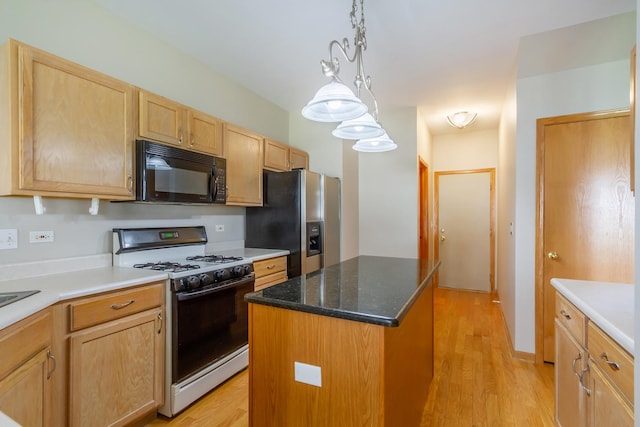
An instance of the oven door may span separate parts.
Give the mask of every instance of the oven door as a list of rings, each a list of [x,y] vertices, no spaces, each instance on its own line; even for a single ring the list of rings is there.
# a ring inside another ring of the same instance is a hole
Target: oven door
[[[244,295],[254,290],[254,275],[252,274],[215,288],[185,292],[174,292],[172,304],[173,315],[172,358],[172,383],[176,383],[212,364],[248,343],[248,305],[244,300]]]

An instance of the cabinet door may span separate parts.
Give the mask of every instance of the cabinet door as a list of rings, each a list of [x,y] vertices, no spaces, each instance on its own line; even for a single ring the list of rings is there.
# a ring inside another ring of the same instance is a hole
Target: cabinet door
[[[588,399],[590,419],[589,425],[593,427],[607,426],[626,427],[632,427],[634,424],[634,417],[633,410],[627,402],[609,381],[596,364],[590,364],[591,392]]]
[[[556,319],[555,324],[556,331],[555,362],[555,402],[556,422],[559,427],[585,426],[586,405],[585,393],[580,383],[578,375],[588,364],[586,352],[575,340],[564,326]]]
[[[177,146],[182,146],[186,135],[186,108],[175,102],[155,94],[141,90],[139,93],[139,133],[140,137]]]
[[[300,168],[309,169],[309,156],[307,152],[298,149],[290,146],[290,166],[291,170]]]
[[[70,417],[72,426],[108,426],[125,425],[155,410],[163,401],[163,393],[164,337],[161,309],[154,309],[94,327],[72,335],[70,339]]]
[[[26,427],[49,425],[48,420],[48,396],[49,382],[48,373],[49,349],[44,349],[28,360],[6,377],[0,381],[0,410],[19,424]]]
[[[224,142],[227,158],[227,205],[262,206],[262,195],[263,141],[261,136],[232,125],[224,124]]]
[[[189,148],[198,151],[208,154],[220,157],[224,157],[222,137],[222,123],[219,119],[204,113],[194,110],[189,110],[189,125],[190,130],[189,141]]]
[[[44,52],[25,45],[18,45],[19,118],[21,133],[20,146],[19,189],[22,194],[46,194],[53,193],[72,197],[89,196],[104,196],[114,199],[133,199],[132,163],[134,130],[133,87],[125,83]]]
[[[277,171],[289,171],[289,146],[280,142],[264,138],[264,168]]]

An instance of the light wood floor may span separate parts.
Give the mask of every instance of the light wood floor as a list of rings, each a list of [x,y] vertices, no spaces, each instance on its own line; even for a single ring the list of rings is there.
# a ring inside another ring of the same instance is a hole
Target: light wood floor
[[[531,362],[512,359],[499,304],[492,302],[489,294],[441,289],[436,289],[434,301],[435,333],[435,373],[424,412],[421,426],[475,426],[554,426],[553,388],[554,374],[552,365],[536,365]],[[248,375],[246,370],[229,380],[171,420],[160,417],[147,426],[248,426]]]

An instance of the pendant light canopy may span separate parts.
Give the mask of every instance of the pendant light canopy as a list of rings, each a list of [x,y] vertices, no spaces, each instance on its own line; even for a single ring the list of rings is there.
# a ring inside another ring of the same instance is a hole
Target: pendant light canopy
[[[377,100],[371,89],[371,78],[366,73],[364,68],[363,53],[367,48],[366,31],[364,16],[364,0],[359,0],[360,16],[357,20],[358,4],[357,0],[352,0],[352,9],[350,13],[350,20],[355,33],[353,54],[349,55],[350,46],[346,37],[341,43],[336,40],[332,40],[329,45],[329,60],[322,60],[321,64],[324,75],[332,78],[331,82],[321,88],[302,110],[302,114],[305,118],[320,122],[343,122],[331,133],[336,137],[344,139],[360,140],[356,145],[362,141],[367,141],[373,138],[381,138],[387,134],[378,122],[378,111]],[[354,81],[356,89],[355,95],[338,77],[340,65],[338,60],[333,54],[333,47],[339,50],[347,61],[356,64],[356,75]],[[368,113],[368,107],[360,98],[362,88],[370,95],[374,107],[372,112]],[[388,148],[384,150],[360,150],[364,151],[387,151],[397,147],[386,135],[386,139],[379,140],[392,142],[380,142]],[[367,148],[372,142],[362,144]]]

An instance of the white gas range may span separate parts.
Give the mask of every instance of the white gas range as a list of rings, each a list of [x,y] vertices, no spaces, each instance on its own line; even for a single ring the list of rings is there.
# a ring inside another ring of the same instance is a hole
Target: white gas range
[[[113,266],[151,269],[167,272],[169,279],[169,288],[166,293],[167,328],[166,347],[165,404],[158,412],[170,417],[178,413],[206,393],[248,365],[248,309],[243,295],[253,291],[255,277],[251,263],[240,257],[227,257],[205,254],[207,239],[205,226],[196,227],[113,229]]]

